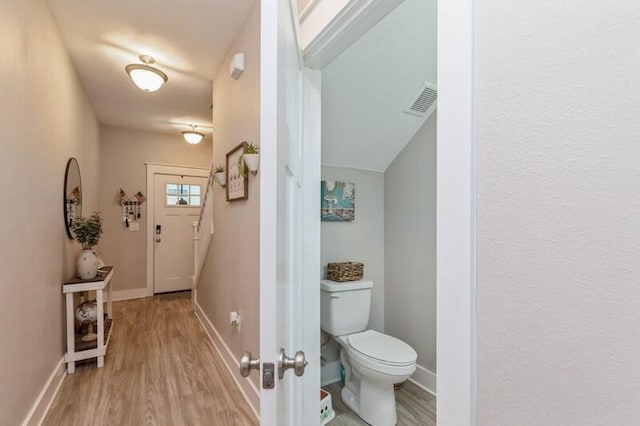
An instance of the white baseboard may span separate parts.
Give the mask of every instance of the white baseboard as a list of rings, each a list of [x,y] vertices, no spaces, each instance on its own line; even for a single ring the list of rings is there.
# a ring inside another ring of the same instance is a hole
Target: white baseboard
[[[147,288],[135,288],[137,289],[119,290],[113,291],[112,298],[113,296],[113,301],[117,301],[135,299],[147,297]]]
[[[437,381],[437,375],[429,370],[417,364],[416,369],[414,374],[409,380],[432,395],[437,396],[437,389],[436,385]]]
[[[321,386],[324,386],[338,382],[341,380],[340,374],[341,364],[339,360],[337,360],[326,364],[321,367]]]
[[[66,375],[66,368],[63,355],[61,360],[57,363],[55,367],[22,424],[22,426],[41,425],[47,414],[61,386]]]
[[[245,399],[254,413],[257,419],[260,419],[259,410],[260,412],[260,392],[252,381],[241,376],[239,372],[239,364],[235,356],[228,347],[223,340],[198,303],[194,300],[195,313],[201,324],[216,350],[220,356]]]

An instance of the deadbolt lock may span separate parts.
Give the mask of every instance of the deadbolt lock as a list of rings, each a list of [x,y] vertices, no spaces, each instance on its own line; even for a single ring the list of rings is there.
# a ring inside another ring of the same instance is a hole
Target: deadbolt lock
[[[264,389],[273,389],[275,385],[275,367],[273,363],[263,363],[263,370],[262,385]]]

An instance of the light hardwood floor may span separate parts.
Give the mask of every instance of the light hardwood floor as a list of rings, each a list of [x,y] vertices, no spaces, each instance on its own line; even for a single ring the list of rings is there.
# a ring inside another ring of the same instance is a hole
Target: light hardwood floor
[[[398,420],[397,426],[436,426],[436,397],[421,389],[411,382],[406,382],[400,390],[396,391],[396,407]],[[328,424],[331,426],[359,426],[367,424],[348,408],[342,401],[340,395],[342,387],[339,383],[335,383],[323,388],[331,393],[333,409],[336,413],[336,417]]]
[[[75,374],[66,377],[43,425],[228,425],[239,426],[260,424],[240,393],[232,378],[195,317],[189,299],[162,300],[148,298],[114,303],[114,328],[103,368],[97,370],[95,361],[77,365]]]

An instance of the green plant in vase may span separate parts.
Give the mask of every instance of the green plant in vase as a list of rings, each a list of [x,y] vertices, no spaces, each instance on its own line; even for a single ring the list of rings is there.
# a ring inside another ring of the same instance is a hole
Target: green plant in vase
[[[239,172],[243,177],[247,177],[247,169],[251,172],[252,176],[257,174],[259,159],[259,146],[250,142],[244,149],[243,154],[238,158],[238,162],[237,167]]]
[[[214,170],[214,181],[216,181],[220,186],[224,188],[226,185],[226,178],[225,167],[222,165],[218,165]]]
[[[77,276],[82,279],[92,279],[96,277],[99,265],[99,260],[93,249],[98,243],[102,234],[102,218],[100,212],[95,212],[88,218],[81,216],[77,217],[75,222],[72,226],[75,236],[76,241],[81,244],[82,248],[77,264]]]

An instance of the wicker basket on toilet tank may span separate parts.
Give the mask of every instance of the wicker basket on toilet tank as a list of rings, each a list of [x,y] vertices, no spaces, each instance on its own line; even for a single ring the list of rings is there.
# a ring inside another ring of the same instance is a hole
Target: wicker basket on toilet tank
[[[327,268],[327,278],[332,281],[343,282],[361,280],[363,276],[363,271],[364,267],[363,263],[353,262],[339,262],[335,263],[328,263]]]

